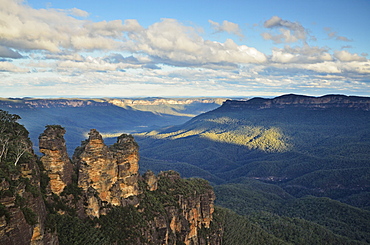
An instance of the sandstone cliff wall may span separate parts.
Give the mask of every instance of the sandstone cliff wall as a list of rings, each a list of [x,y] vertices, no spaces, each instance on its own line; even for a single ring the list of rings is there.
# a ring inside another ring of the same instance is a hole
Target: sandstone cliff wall
[[[210,233],[215,195],[210,185],[206,182],[199,182],[199,180],[184,180],[175,171],[163,172],[157,176],[152,172],[148,172],[142,176],[139,175],[139,147],[132,136],[124,134],[117,138],[117,142],[111,146],[105,145],[103,138],[97,130],[92,129],[89,134],[89,138],[83,142],[74,152],[72,163],[68,157],[63,136],[65,132],[61,127],[49,126],[40,137],[40,150],[44,155],[41,159],[44,165],[45,171],[50,179],[48,187],[49,192],[47,200],[59,215],[67,215],[74,212],[81,218],[98,218],[110,214],[114,207],[134,206],[139,212],[140,220],[147,224],[137,230],[142,240],[132,244],[173,244],[184,243],[189,245],[206,244],[220,244],[220,237],[213,234],[211,239],[204,235]],[[79,192],[78,196],[69,191],[78,188]],[[71,177],[75,174],[77,175],[76,181]]]
[[[89,195],[88,200],[88,204],[86,208],[88,216],[98,217],[105,212],[100,210],[103,202],[106,205],[112,205],[117,206],[124,205],[126,198],[138,195],[138,172],[139,168],[138,163],[139,159],[138,150],[138,146],[132,136],[123,134],[118,138],[117,143],[110,147],[105,145],[101,135],[94,129],[89,132],[89,137],[75,152],[73,158],[78,170],[78,186],[82,188],[84,192],[94,193],[94,195]]]
[[[48,188],[51,192],[59,195],[64,189],[67,185],[72,183],[73,166],[71,162],[67,153],[65,141],[64,139],[65,129],[59,126],[55,126],[49,125],[45,130],[39,137],[39,145],[40,151],[43,155],[40,160],[41,160],[46,171],[50,179]]]
[[[16,140],[24,142],[25,151],[18,163],[15,167],[13,162],[8,162],[5,160],[0,161],[0,244],[5,245],[20,245],[29,244],[34,245],[59,244],[57,235],[54,233],[48,233],[46,227],[47,211],[40,188],[40,170],[37,162],[37,158],[32,149],[32,145],[26,134],[17,136]]]

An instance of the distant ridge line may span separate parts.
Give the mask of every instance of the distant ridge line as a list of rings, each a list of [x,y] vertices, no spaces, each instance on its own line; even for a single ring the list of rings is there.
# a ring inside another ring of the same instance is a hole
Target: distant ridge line
[[[306,108],[320,109],[335,108],[350,108],[368,111],[370,110],[370,97],[351,96],[330,94],[319,97],[292,94],[288,94],[280,96],[270,99],[266,98],[256,97],[246,101],[232,100],[226,100],[220,108],[227,109],[237,109],[250,108],[257,109],[297,107]]]
[[[196,103],[215,104],[221,105],[225,99],[221,98],[208,98],[148,98],[132,99],[126,98],[116,99],[98,98],[94,99],[66,98],[38,99],[40,98],[0,98],[0,106],[7,108],[50,108],[73,107],[79,107],[96,106],[100,107],[115,106],[123,107],[140,106],[171,105],[188,105]]]

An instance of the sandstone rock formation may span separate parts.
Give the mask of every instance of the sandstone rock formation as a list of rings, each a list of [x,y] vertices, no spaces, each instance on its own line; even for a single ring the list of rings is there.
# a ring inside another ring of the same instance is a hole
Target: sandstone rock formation
[[[43,133],[39,136],[39,142],[40,152],[45,155],[40,159],[50,179],[49,188],[51,192],[59,195],[64,189],[66,186],[72,182],[73,166],[68,156],[64,139],[65,129],[59,126],[55,125],[48,125]]]
[[[163,184],[163,181],[175,188],[172,190],[168,190],[162,186],[159,187],[160,192],[165,195],[171,195],[176,197],[176,204],[167,206],[166,209],[168,215],[169,227],[166,228],[165,244],[169,244],[169,238],[172,236],[179,236],[181,241],[188,245],[197,244],[209,244],[205,241],[199,235],[199,231],[204,228],[209,228],[212,220],[212,215],[214,211],[214,205],[215,195],[212,189],[204,185],[205,189],[201,191],[194,189],[180,177],[178,173],[174,171],[168,171],[166,172],[161,172],[158,176],[159,182]],[[183,188],[179,193],[176,189],[176,186]],[[214,240],[210,244],[216,244],[220,241]]]
[[[1,168],[0,173],[0,244],[4,245],[11,244],[29,244],[33,245],[54,244],[59,244],[56,234],[50,233],[45,230],[47,214],[46,207],[40,191],[40,171],[37,162],[37,158],[32,149],[32,145],[30,141],[27,137],[27,131],[20,125],[14,124],[12,128],[17,128],[18,132],[25,131],[13,140],[23,141],[26,145],[26,151],[23,158],[20,158],[18,165],[14,168],[5,160],[0,160],[0,164]],[[11,136],[14,132],[8,131]]]
[[[117,143],[110,147],[106,146],[99,132],[94,129],[91,129],[88,140],[84,141],[81,147],[77,148],[73,157],[75,163],[78,169],[78,186],[82,188],[84,192],[94,193],[88,197],[88,204],[86,208],[88,216],[100,217],[100,209],[103,203],[118,206],[122,205],[123,199],[138,195],[138,162],[139,158],[138,153],[138,146],[132,136],[124,134],[118,137]]]
[[[40,151],[44,154],[41,158],[41,172],[36,162],[36,156],[32,155],[26,163],[24,159],[19,164],[20,171],[0,180],[0,244],[30,244],[34,245],[68,243],[78,240],[80,243],[95,235],[106,244],[114,244],[124,242],[124,244],[175,244],[200,245],[221,244],[220,230],[210,228],[213,218],[215,194],[207,181],[198,179],[182,179],[178,173],[173,171],[162,172],[157,177],[151,170],[140,177],[138,163],[139,159],[138,146],[133,137],[125,134],[121,135],[113,146],[106,146],[101,135],[94,128],[90,131],[88,139],[76,149],[72,162],[68,156],[63,136],[65,131],[60,125],[49,125],[40,136]]]
[[[152,171],[148,170],[143,176],[144,180],[148,186],[148,188],[146,188],[150,191],[154,191],[157,190],[158,186],[157,178],[155,174]]]

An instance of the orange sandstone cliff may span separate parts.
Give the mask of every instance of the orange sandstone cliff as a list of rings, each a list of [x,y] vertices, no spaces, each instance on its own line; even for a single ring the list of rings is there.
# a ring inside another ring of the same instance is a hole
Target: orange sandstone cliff
[[[61,128],[49,126],[40,137],[40,151],[45,155],[41,158],[46,172],[50,179],[48,189],[47,199],[50,206],[55,206],[54,211],[61,215],[70,215],[71,209],[80,219],[91,218],[104,218],[105,214],[109,216],[115,207],[133,207],[138,211],[139,219],[146,224],[137,228],[135,223],[131,225],[141,239],[130,237],[130,244],[186,244],[190,245],[203,244],[220,244],[221,238],[217,231],[210,229],[214,207],[215,195],[211,186],[206,181],[197,179],[191,180],[182,179],[178,173],[173,171],[163,172],[157,176],[150,170],[141,177],[139,173],[139,147],[132,136],[124,134],[117,138],[117,142],[111,146],[107,146],[99,132],[93,128],[90,132],[88,139],[82,142],[81,146],[76,149],[71,162],[68,157],[63,136],[64,132]],[[79,191],[77,196],[71,192],[72,186]]]

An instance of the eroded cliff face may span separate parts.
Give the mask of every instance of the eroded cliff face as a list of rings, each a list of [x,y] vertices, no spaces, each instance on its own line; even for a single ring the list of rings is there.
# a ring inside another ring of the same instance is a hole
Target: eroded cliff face
[[[155,220],[158,227],[164,229],[166,232],[163,240],[164,244],[171,244],[171,240],[183,241],[186,245],[199,244],[221,244],[216,235],[213,238],[201,236],[199,232],[203,229],[209,229],[212,221],[212,215],[214,211],[214,205],[215,195],[211,187],[206,183],[193,183],[195,182],[204,180],[194,180],[190,181],[181,179],[179,174],[174,171],[168,171],[166,172],[161,172],[158,176],[158,190],[157,194],[165,196],[173,196],[175,200],[173,204],[168,203],[165,207],[167,223],[163,222],[163,217],[157,217]]]
[[[11,184],[3,178],[0,185],[0,192],[8,194],[0,198],[1,207],[0,222],[0,244],[4,245],[9,244],[20,244],[18,245],[29,244],[34,245],[59,244],[56,234],[46,232],[45,223],[47,213],[45,205],[41,195],[39,192],[37,178],[32,177],[25,179],[22,175],[13,175],[11,181],[10,179]],[[29,169],[30,164],[34,170],[36,168],[33,162],[23,164],[22,168]],[[14,195],[10,193],[14,191]]]
[[[40,188],[40,170],[37,162],[37,158],[32,149],[32,145],[25,132],[21,134],[22,126],[18,125],[13,125],[14,128],[18,127],[17,136],[14,140],[25,143],[22,146],[17,144],[17,148],[8,149],[15,152],[20,150],[24,151],[16,166],[14,164],[11,157],[6,159],[0,159],[0,244],[4,245],[25,244],[37,245],[50,244],[58,244],[58,238],[55,233],[48,233],[46,229],[46,224],[47,212]],[[14,132],[8,131],[8,134],[10,135]]]
[[[40,152],[44,154],[40,160],[41,160],[49,178],[50,178],[49,185],[48,187],[51,192],[59,195],[64,189],[67,185],[72,183],[73,165],[68,156],[64,139],[65,129],[59,126],[55,125],[48,125],[45,130],[39,137],[39,144]]]
[[[89,193],[88,198],[88,204],[86,208],[87,215],[97,217],[106,212],[101,209],[103,204],[108,205],[120,206],[124,204],[126,198],[138,195],[138,162],[139,158],[138,151],[138,147],[132,136],[124,134],[119,137],[117,141],[113,146],[109,147],[105,145],[101,135],[93,128],[89,134],[89,138],[84,142],[81,147],[77,148],[73,157],[75,163],[78,169],[78,186],[82,188],[84,192]]]
[[[94,128],[90,131],[88,139],[76,149],[72,162],[68,156],[63,136],[66,131],[60,126],[50,124],[40,136],[40,151],[44,154],[41,158],[39,170],[35,156],[26,161],[22,161],[19,166],[20,171],[6,178],[0,179],[0,244],[64,244],[75,241],[90,243],[95,236],[105,244],[125,243],[130,244],[181,244],[192,245],[221,244],[221,236],[219,230],[211,228],[214,206],[215,195],[212,188],[207,181],[198,179],[182,179],[178,173],[173,171],[163,172],[156,176],[151,170],[140,177],[138,163],[139,159],[138,146],[132,136],[124,134],[117,138],[117,142],[111,146],[105,145],[102,136]]]

